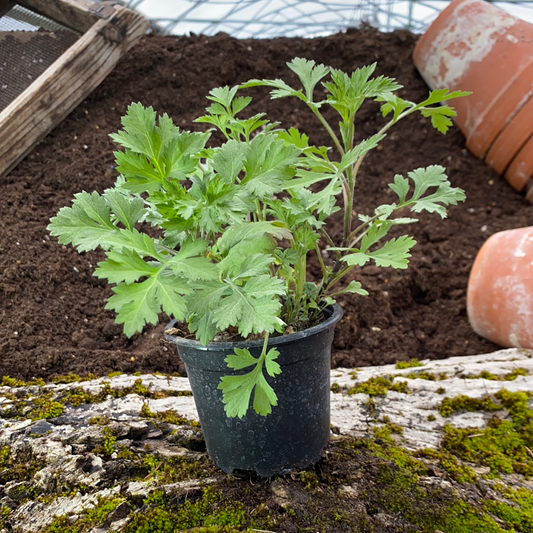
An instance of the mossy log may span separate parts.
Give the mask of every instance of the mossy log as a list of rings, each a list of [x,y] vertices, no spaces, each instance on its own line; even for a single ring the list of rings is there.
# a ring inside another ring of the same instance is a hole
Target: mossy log
[[[161,375],[112,375],[105,378],[66,376],[57,378],[54,383],[24,383],[5,377],[0,392],[0,531],[33,533],[121,531],[125,533],[190,531],[217,532],[246,531],[354,531],[475,533],[528,532],[533,524],[533,408],[533,360],[529,351],[511,349],[484,355],[356,369],[332,370],[332,438],[320,463],[302,471],[266,480],[243,475],[227,476],[215,468],[206,453],[187,378]]]

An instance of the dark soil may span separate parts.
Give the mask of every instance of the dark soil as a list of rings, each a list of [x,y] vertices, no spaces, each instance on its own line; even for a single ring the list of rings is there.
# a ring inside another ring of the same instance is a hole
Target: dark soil
[[[214,37],[169,37],[149,36],[135,46],[97,90],[32,151],[18,167],[1,180],[0,291],[0,372],[24,380],[70,373],[103,375],[112,371],[173,372],[178,369],[177,354],[163,339],[164,316],[160,324],[129,340],[114,323],[114,314],[103,309],[111,289],[91,275],[102,253],[78,254],[74,249],[58,245],[46,232],[49,219],[79,191],[101,191],[115,182],[113,144],[108,135],[120,128],[120,118],[133,100],[169,114],[180,127],[188,128],[207,105],[205,96],[211,88],[263,77],[288,77],[285,63],[297,55],[349,71],[377,60],[379,73],[394,77],[405,86],[400,95],[416,102],[424,98],[428,89],[410,60],[416,36],[402,30],[384,35],[371,28],[315,39],[236,40],[222,33]],[[442,358],[493,351],[498,347],[479,337],[470,329],[466,312],[466,289],[470,268],[480,246],[493,232],[533,224],[533,209],[499,177],[465,150],[462,134],[455,128],[444,136],[432,129],[428,121],[417,116],[405,121],[366,159],[359,178],[358,211],[367,213],[391,197],[387,185],[396,174],[434,163],[446,166],[452,185],[464,188],[468,198],[464,204],[450,209],[448,220],[424,214],[410,230],[417,241],[408,271],[365,267],[355,274],[370,292],[370,297],[344,296],[340,302],[346,313],[336,332],[332,365],[350,367],[388,363],[413,358]],[[297,102],[287,99],[271,102],[267,93],[257,91],[254,110],[266,109],[272,119],[312,132],[319,125],[310,113],[299,113]],[[359,133],[362,139],[375,133],[383,121],[377,107],[371,105],[360,112]],[[329,144],[328,139],[317,132],[314,143]]]

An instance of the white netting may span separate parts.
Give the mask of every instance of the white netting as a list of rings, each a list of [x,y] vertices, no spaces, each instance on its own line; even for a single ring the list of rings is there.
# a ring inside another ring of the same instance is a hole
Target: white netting
[[[331,34],[349,27],[357,27],[364,23],[373,25],[383,31],[389,31],[399,28],[407,28],[414,32],[423,32],[426,27],[449,2],[442,0],[120,0],[123,5],[141,12],[151,20],[153,29],[162,33],[185,34],[192,32],[198,34],[213,35],[222,31],[239,38],[269,38],[279,36],[304,36],[309,37]],[[493,2],[508,12],[533,22],[533,1]]]

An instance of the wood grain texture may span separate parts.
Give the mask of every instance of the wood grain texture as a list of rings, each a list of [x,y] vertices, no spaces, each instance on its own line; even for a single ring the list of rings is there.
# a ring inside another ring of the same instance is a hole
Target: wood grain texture
[[[27,89],[0,113],[0,176],[5,174],[30,152],[33,146],[38,142],[78,105],[90,92],[102,82],[118,61],[148,29],[149,23],[143,16],[120,6],[116,6],[114,15],[110,20],[100,19],[72,46],[56,61]]]
[[[18,0],[17,3],[22,6],[35,12],[52,19],[66,26],[83,33],[90,29],[99,18],[91,9],[95,3],[90,0]]]

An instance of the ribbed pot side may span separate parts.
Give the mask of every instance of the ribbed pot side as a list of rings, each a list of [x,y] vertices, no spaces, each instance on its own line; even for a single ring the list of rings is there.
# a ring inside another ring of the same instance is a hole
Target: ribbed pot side
[[[247,373],[250,369],[238,371],[229,370],[224,360],[236,348],[247,348],[254,357],[260,357],[263,341],[256,341],[232,343],[224,342],[213,342],[203,347],[199,342],[167,334],[167,339],[176,345],[180,357],[185,364],[209,455],[218,467],[228,474],[236,470],[254,471],[264,478],[287,471],[293,468],[303,468],[319,460],[330,435],[330,371],[331,349],[335,325],[342,316],[342,309],[336,304],[325,311],[326,321],[303,331],[270,339],[268,348],[275,347],[280,353],[277,360],[283,372],[274,379],[266,377],[278,396],[278,405],[273,408],[271,414],[265,417],[258,415],[250,408],[243,418],[228,418],[225,414],[221,391],[217,388],[223,376]],[[173,326],[173,321],[166,329]]]

